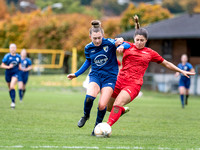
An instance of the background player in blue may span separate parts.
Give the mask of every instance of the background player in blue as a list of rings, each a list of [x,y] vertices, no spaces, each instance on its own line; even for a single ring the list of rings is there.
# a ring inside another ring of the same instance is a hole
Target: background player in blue
[[[15,44],[10,44],[9,49],[10,49],[10,53],[7,53],[4,57],[2,61],[1,67],[5,69],[6,69],[5,72],[5,79],[8,85],[9,91],[10,96],[12,101],[11,106],[11,108],[15,108],[15,86],[18,80],[19,74],[18,76],[19,70],[20,67],[21,69],[21,59],[19,54],[16,54],[16,50],[17,48]]]
[[[89,83],[84,103],[84,116],[80,119],[78,123],[78,127],[83,127],[85,123],[89,118],[90,116],[90,112],[93,105],[93,102],[99,92],[101,93],[98,105],[98,109],[96,121],[95,126],[102,121],[105,115],[107,107],[108,102],[113,92],[117,78],[118,70],[118,65],[116,55],[116,46],[120,45],[117,49],[124,48],[129,48],[130,46],[129,44],[125,43],[122,44],[123,40],[119,40],[107,39],[102,36],[104,36],[104,32],[102,28],[101,27],[101,22],[97,20],[95,20],[91,22],[92,26],[90,29],[90,37],[92,41],[92,42],[85,46],[85,52],[86,60],[85,62],[79,70],[74,74],[70,74],[67,76],[70,80],[76,77],[77,77],[85,71],[91,64],[91,71],[89,74]],[[91,135],[95,135],[93,131]]]
[[[179,76],[180,74],[179,87],[180,98],[181,100],[182,108],[184,108],[184,104],[186,105],[188,104],[189,91],[190,83],[190,78],[188,78],[178,72],[177,71],[176,76]],[[195,72],[192,65],[189,63],[188,62],[188,58],[186,54],[183,54],[181,57],[181,63],[178,64],[178,68],[180,68],[182,70],[193,72]],[[184,99],[185,99],[185,103],[184,103]],[[185,94],[185,98],[184,97]]]
[[[30,59],[28,58],[27,57],[27,53],[25,49],[23,49],[20,54],[21,56],[21,70],[19,70],[19,74],[18,85],[19,93],[20,101],[21,103],[26,90],[26,84],[28,80],[29,72],[32,68],[32,63]]]

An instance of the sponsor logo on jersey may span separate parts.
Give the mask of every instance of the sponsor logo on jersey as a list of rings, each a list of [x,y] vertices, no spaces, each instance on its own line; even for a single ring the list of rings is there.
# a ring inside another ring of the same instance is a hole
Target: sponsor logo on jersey
[[[96,50],[92,50],[91,53],[94,53],[95,51]]]
[[[98,55],[94,60],[94,62],[97,66],[101,66],[104,65],[107,61],[108,59],[106,55],[102,54]]]
[[[108,52],[108,46],[104,46],[103,48],[105,52]]]
[[[16,61],[12,61],[11,64],[13,64],[13,68],[14,67],[19,63]]]
[[[144,51],[142,51],[142,53],[146,54],[150,54]]]

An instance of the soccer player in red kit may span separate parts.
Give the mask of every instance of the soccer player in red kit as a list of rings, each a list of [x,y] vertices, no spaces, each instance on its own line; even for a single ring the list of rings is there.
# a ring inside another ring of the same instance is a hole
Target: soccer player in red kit
[[[194,75],[195,73],[190,72],[182,70],[177,67],[173,64],[164,59],[155,51],[149,48],[145,47],[145,45],[147,41],[147,32],[144,28],[140,28],[139,25],[138,18],[136,15],[134,18],[136,26],[136,28],[134,38],[135,43],[128,43],[132,46],[129,49],[123,50],[123,55],[122,64],[123,66],[119,73],[114,91],[108,105],[108,111],[111,110],[107,123],[111,126],[116,122],[125,111],[124,107],[123,106],[131,102],[138,94],[143,83],[143,77],[147,68],[149,64],[149,62],[155,62],[171,70],[182,73],[185,76],[189,78],[189,75]]]

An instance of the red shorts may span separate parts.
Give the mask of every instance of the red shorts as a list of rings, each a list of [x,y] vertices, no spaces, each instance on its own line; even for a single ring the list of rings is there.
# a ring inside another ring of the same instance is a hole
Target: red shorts
[[[139,93],[141,88],[141,85],[135,84],[126,84],[117,80],[114,91],[112,95],[113,98],[116,98],[122,90],[124,90],[129,93],[130,97],[131,97],[131,101],[134,100]]]

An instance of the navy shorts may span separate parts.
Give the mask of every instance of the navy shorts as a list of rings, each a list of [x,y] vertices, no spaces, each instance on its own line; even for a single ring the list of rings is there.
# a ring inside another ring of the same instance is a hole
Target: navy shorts
[[[5,78],[6,82],[10,83],[12,78],[12,77],[16,77],[18,80],[19,76],[19,72],[5,72]]]
[[[18,82],[23,82],[23,84],[26,84],[28,80],[28,76],[29,74],[25,72],[20,72],[19,75]]]
[[[179,87],[182,86],[186,88],[187,89],[189,89],[190,85],[190,79],[188,78],[181,78],[179,81]]]
[[[117,78],[117,76],[113,75],[108,75],[97,73],[99,74],[95,73],[97,74],[93,73],[90,73],[89,76],[89,82],[94,82],[98,84],[101,90],[103,87],[110,87],[114,90]]]

